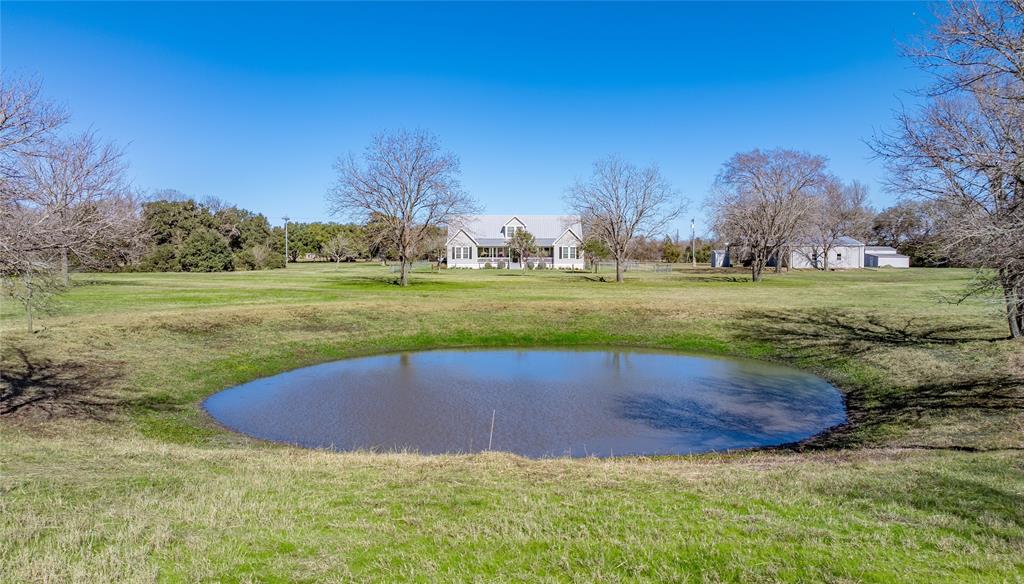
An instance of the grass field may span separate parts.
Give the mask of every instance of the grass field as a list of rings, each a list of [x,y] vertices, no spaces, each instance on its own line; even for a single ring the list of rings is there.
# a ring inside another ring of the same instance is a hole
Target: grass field
[[[412,287],[399,289],[387,267],[302,264],[280,271],[215,274],[83,274],[34,334],[24,333],[21,313],[8,301],[0,309],[4,382],[0,413],[0,581],[319,581],[370,580],[775,582],[1024,581],[1024,345],[1008,340],[996,305],[980,301],[957,305],[941,301],[968,283],[969,271],[931,270],[772,274],[755,286],[743,272],[631,273],[621,286],[588,274],[446,271],[414,274]],[[765,359],[801,367],[832,380],[845,392],[851,423],[793,448],[672,458],[530,460],[500,453],[460,456],[317,452],[258,442],[220,429],[198,407],[204,396],[243,381],[322,361],[394,350],[460,346],[582,346],[654,347]]]

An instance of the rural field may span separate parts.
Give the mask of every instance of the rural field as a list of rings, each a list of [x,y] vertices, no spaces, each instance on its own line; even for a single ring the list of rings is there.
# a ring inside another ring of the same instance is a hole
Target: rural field
[[[998,302],[946,303],[971,280],[969,270],[927,269],[769,274],[755,286],[745,272],[683,268],[671,273],[629,273],[623,285],[601,281],[613,274],[496,271],[415,271],[409,289],[399,289],[389,268],[363,264],[292,264],[287,270],[225,273],[76,274],[71,288],[28,334],[18,306],[6,300],[0,312],[3,382],[0,397],[0,578],[3,582],[456,580],[461,581],[1024,582],[1024,344],[1009,340]],[[532,460],[503,453],[431,456],[408,453],[307,450],[253,440],[218,427],[199,407],[203,398],[232,385],[294,368],[341,358],[411,349],[519,346],[655,347],[694,353],[758,358],[799,367],[833,381],[845,394],[850,423],[802,444],[775,449],[682,457]]]

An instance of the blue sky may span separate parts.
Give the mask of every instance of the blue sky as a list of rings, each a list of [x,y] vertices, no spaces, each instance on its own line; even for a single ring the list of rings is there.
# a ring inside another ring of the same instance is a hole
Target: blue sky
[[[174,188],[199,197],[211,195],[263,213],[277,224],[284,213],[305,221],[329,219],[323,196],[333,179],[332,163],[339,154],[362,150],[374,132],[404,127],[430,129],[461,158],[464,186],[491,212],[555,213],[563,211],[562,194],[577,177],[586,177],[594,160],[612,152],[638,163],[656,162],[676,188],[691,200],[690,213],[702,223],[701,205],[722,162],[737,151],[782,146],[826,155],[838,176],[869,183],[875,206],[889,205],[894,197],[881,189],[882,170],[863,140],[891,124],[893,109],[915,101],[907,92],[927,81],[899,55],[899,45],[926,31],[932,22],[928,5],[912,3],[539,4],[469,3],[20,3],[7,0],[0,4],[2,65],[7,73],[39,75],[49,96],[68,105],[76,129],[90,126],[127,148],[135,183],[142,189]]]

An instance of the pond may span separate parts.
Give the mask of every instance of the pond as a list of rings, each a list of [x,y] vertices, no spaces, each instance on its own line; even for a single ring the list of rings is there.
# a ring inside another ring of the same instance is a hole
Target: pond
[[[827,381],[797,370],[758,362],[638,350],[502,350],[447,350],[383,355],[338,361],[294,370],[227,389],[208,398],[203,405],[211,416],[227,427],[258,438],[305,446],[350,450],[407,450],[425,453],[466,453],[494,449],[531,457],[649,455],[682,454],[783,444],[808,438],[846,420],[842,394]]]

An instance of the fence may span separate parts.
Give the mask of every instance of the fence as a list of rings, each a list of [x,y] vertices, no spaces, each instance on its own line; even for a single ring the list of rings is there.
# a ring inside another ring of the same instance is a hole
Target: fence
[[[623,263],[623,268],[625,272],[643,272],[668,273],[678,269],[688,268],[692,264],[686,263],[673,264],[667,263],[650,261],[646,262],[631,260]],[[596,272],[603,272],[608,271],[615,272],[615,261],[600,261],[596,263]]]
[[[428,260],[417,260],[412,263],[410,267],[410,272],[415,271],[432,271],[436,269],[436,263]],[[387,263],[391,273],[399,273],[401,270],[401,264],[395,260]]]

